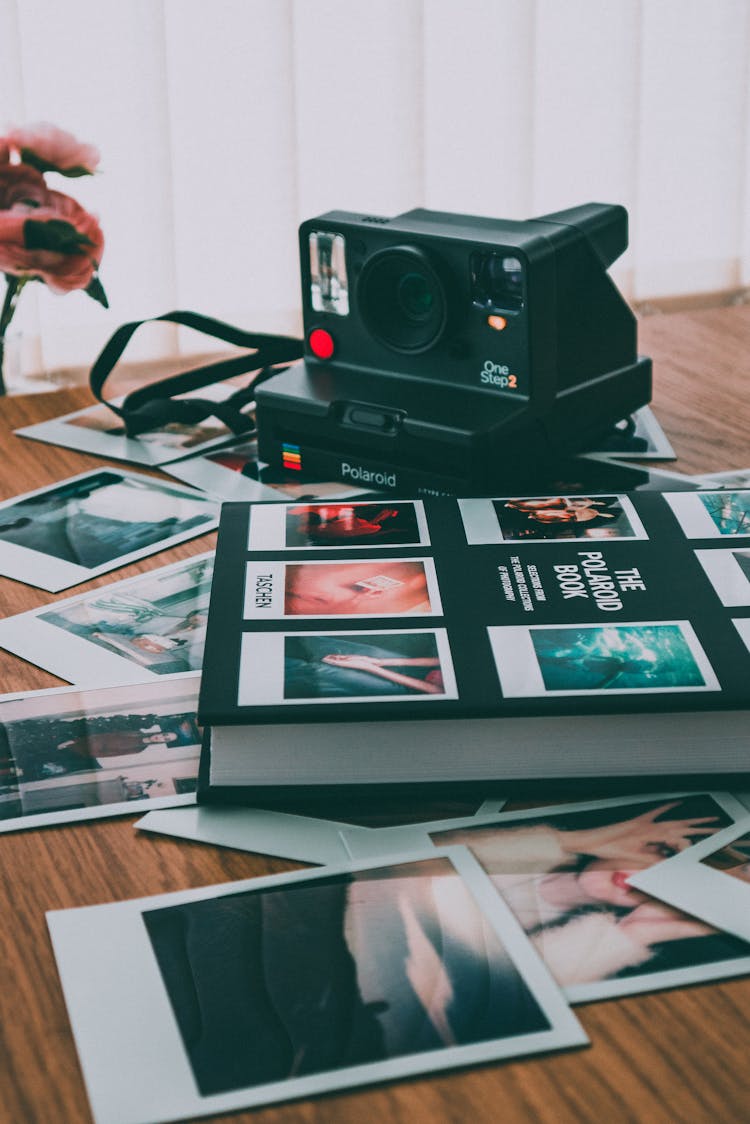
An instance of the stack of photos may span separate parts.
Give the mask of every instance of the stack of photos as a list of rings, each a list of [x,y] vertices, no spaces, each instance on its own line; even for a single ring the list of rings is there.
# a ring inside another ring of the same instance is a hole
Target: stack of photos
[[[292,478],[258,461],[257,440],[251,439],[211,453],[170,464],[166,470],[171,475],[225,501],[264,502],[286,500],[311,501],[317,499],[349,498],[367,493],[372,489],[354,488],[341,482],[314,482]]]
[[[127,436],[125,426],[119,415],[102,403],[54,419],[16,430],[18,435],[48,443],[131,463],[156,466],[196,454],[235,439],[234,435],[218,418],[210,417],[199,423],[193,424],[171,422],[161,427],[144,432],[133,438]],[[196,397],[222,402],[238,388],[229,384],[216,384],[178,397],[187,398]],[[119,398],[112,403],[118,407],[125,399]]]
[[[116,683],[139,682],[147,678],[201,670],[214,560],[214,551],[123,581],[0,621],[0,645],[66,680],[93,686]]]
[[[358,863],[101,906],[50,913],[47,919],[96,1124],[147,1124],[246,1107],[457,1066],[585,1044],[586,1036],[525,936],[467,850],[453,848],[367,864]]]
[[[744,808],[729,795],[711,793],[622,798],[375,830],[348,829],[343,838],[354,859],[395,854],[409,848],[463,845],[470,849],[572,1002],[583,1002],[743,974],[750,971],[750,945],[647,895],[632,885],[653,888],[648,871],[667,856],[679,854],[679,859],[664,864],[665,872],[673,863],[689,861],[688,855],[721,839],[725,828],[748,822]]]
[[[0,832],[134,812],[151,807],[164,807],[193,802],[196,788],[201,736],[196,719],[198,676],[192,673],[156,683],[93,689],[64,688],[0,697]]]
[[[54,593],[213,529],[218,523],[218,504],[189,489],[163,483],[142,474],[111,470],[95,470],[0,503],[0,573]]]
[[[605,435],[596,441],[596,449],[588,454],[592,457],[647,460],[676,460],[676,455],[665,433],[650,407],[645,406],[618,423]]]
[[[692,848],[634,876],[631,880],[632,884],[665,902],[750,943],[750,816],[745,815],[742,819]]]
[[[433,803],[418,805],[410,803],[407,812],[398,813],[391,802],[387,808],[366,805],[357,808],[350,805],[341,811],[342,820],[321,819],[309,816],[240,806],[214,806],[203,804],[197,806],[150,811],[134,825],[137,829],[217,846],[259,853],[321,865],[347,861],[349,856],[341,833],[354,825],[367,828],[433,819],[441,808]],[[483,803],[474,813],[478,815],[500,810],[505,802],[501,798]],[[445,814],[470,813],[466,807],[460,808],[461,801],[446,800],[442,805]]]

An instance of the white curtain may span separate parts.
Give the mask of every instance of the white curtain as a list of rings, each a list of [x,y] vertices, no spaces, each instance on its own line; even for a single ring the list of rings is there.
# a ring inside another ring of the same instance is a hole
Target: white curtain
[[[612,272],[628,297],[634,300],[738,288],[750,284],[750,5],[744,0],[393,0],[212,0],[0,0],[0,125],[50,120],[102,148],[101,174],[61,185],[99,216],[108,242],[100,272],[112,304],[108,313],[79,293],[59,299],[38,286],[24,292],[18,320],[28,340],[42,340],[26,361],[51,366],[89,363],[116,324],[184,306],[262,330],[294,330],[298,322],[297,223],[332,207],[386,215],[417,206],[521,219],[588,200],[624,203],[631,216],[631,247]],[[145,329],[133,356],[171,354],[178,342],[169,329]],[[202,341],[185,333],[182,350],[202,349]]]

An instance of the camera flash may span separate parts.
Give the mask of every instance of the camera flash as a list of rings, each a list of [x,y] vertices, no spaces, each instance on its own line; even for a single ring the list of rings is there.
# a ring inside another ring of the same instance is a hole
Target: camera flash
[[[499,315],[491,315],[487,317],[487,323],[489,327],[497,331],[501,331],[504,330],[507,324],[507,320],[503,317]]]

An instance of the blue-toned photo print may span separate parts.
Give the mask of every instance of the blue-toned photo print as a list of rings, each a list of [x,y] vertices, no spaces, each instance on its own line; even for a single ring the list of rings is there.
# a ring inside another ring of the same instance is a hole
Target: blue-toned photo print
[[[612,687],[637,689],[704,686],[704,679],[679,625],[656,625],[651,626],[583,627],[569,629],[554,629],[532,630],[532,640],[546,688],[550,690],[606,690]]]
[[[750,489],[700,491],[689,493],[665,493],[665,498],[674,512],[684,534],[691,539],[709,539],[733,536],[750,538]]]
[[[491,627],[488,631],[504,697],[531,697],[548,694],[575,694],[667,692],[719,690],[719,683],[690,623],[685,620],[604,625],[586,624],[526,627]]]

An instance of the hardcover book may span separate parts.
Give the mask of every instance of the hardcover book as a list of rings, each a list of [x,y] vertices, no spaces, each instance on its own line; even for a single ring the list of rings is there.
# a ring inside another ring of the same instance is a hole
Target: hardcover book
[[[239,786],[243,799],[262,800],[345,785],[363,793],[410,786],[599,779],[664,777],[736,779],[748,772],[748,726],[750,694],[750,490],[712,491],[280,504],[225,504],[222,510],[198,717],[211,734],[202,765],[202,799],[228,799]]]

